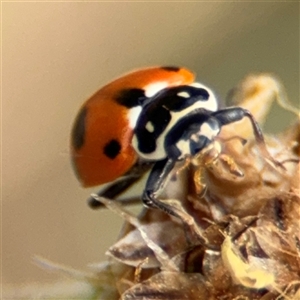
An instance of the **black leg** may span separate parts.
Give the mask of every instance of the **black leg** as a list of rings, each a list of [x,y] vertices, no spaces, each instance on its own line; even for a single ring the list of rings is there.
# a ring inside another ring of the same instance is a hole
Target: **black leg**
[[[221,126],[225,125],[242,120],[245,116],[246,117],[250,120],[257,142],[264,143],[264,137],[259,125],[258,124],[252,115],[249,111],[243,108],[239,107],[231,107],[220,110],[219,110],[211,114],[216,118],[217,118],[221,125]]]
[[[157,198],[156,195],[163,186],[168,176],[173,169],[176,161],[171,159],[166,158],[166,159],[156,162],[148,178],[144,192],[142,198],[144,205],[150,208],[156,208],[162,210],[168,214],[176,217],[180,217],[174,210],[171,206],[164,203]]]
[[[232,107],[230,108],[226,108],[212,113],[212,116],[216,118],[219,122],[221,126],[222,126],[235,122],[239,121],[246,117],[250,120],[253,130],[255,138],[259,147],[261,153],[265,158],[269,160],[277,166],[281,167],[281,168],[285,169],[283,165],[279,162],[274,159],[271,155],[267,149],[264,138],[263,134],[259,125],[249,111],[243,108],[239,107]]]
[[[171,216],[174,216],[182,222],[186,235],[187,243],[192,244],[192,240],[195,240],[197,243],[206,244],[206,240],[203,236],[202,232],[195,223],[193,217],[182,210],[165,203],[157,198],[157,193],[162,189],[165,182],[168,176],[175,166],[176,160],[167,158],[157,162],[154,166],[149,176],[142,198],[144,205],[150,208],[155,208],[160,210],[166,213]]]
[[[144,174],[149,170],[153,163],[140,163],[134,166],[130,172],[127,176],[117,181],[112,183],[106,188],[100,190],[97,194],[97,196],[111,199],[115,199],[115,198],[123,193],[134,184],[141,179]],[[89,206],[93,209],[103,208],[104,206],[103,204],[96,200],[91,196],[87,201]],[[116,201],[122,202],[126,204],[136,203],[136,199],[131,200],[122,201],[122,199],[116,199]]]

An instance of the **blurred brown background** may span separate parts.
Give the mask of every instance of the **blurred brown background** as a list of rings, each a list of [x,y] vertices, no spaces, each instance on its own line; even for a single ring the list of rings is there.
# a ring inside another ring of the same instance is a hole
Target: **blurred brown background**
[[[81,189],[73,174],[69,160],[68,147],[70,127],[81,103],[102,85],[117,76],[134,68],[156,65],[174,65],[185,66],[197,72],[198,79],[215,89],[220,98],[224,99],[227,91],[247,74],[253,72],[275,72],[282,80],[292,101],[298,104],[299,94],[299,3],[278,2],[192,3],[169,2],[161,3],[148,2],[88,3],[79,2],[51,3],[8,3],[2,3],[2,94],[3,106],[2,121],[3,127],[2,146],[3,152],[2,177],[2,271],[4,283],[44,282],[57,278],[32,264],[32,256],[37,254],[56,262],[83,269],[89,263],[105,260],[104,250],[115,241],[122,221],[109,211],[91,211],[86,205],[85,200],[91,190]],[[282,111],[273,110],[274,123],[267,123],[267,130],[277,130],[287,125],[293,116]]]

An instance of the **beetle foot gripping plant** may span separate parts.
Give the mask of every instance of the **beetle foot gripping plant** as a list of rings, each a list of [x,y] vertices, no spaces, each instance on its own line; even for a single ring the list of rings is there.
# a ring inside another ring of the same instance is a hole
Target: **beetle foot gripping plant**
[[[287,103],[280,83],[271,75],[264,74],[247,77],[229,96],[240,106],[249,110],[258,122],[263,122],[274,99],[285,108],[297,114],[297,120],[284,132],[275,136],[265,136],[266,144],[273,159],[263,154],[264,150],[253,136],[253,127],[248,120],[230,124],[222,128],[221,132],[211,144],[194,157],[177,164],[171,173],[169,182],[157,197],[174,210],[177,218],[156,209],[143,209],[138,217],[133,215],[117,202],[94,195],[95,199],[122,217],[125,221],[119,240],[107,250],[110,259],[87,274],[74,271],[61,266],[51,266],[68,274],[76,280],[72,287],[72,295],[65,292],[58,293],[48,299],[68,298],[109,300],[150,299],[165,300],[170,299],[227,300],[281,300],[300,299],[300,190],[299,186],[300,166],[300,127],[299,112]]]

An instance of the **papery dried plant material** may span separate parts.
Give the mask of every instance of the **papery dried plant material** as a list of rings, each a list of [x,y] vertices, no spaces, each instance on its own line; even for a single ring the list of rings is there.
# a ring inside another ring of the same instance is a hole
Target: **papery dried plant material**
[[[182,300],[186,299],[187,300],[193,299],[194,300],[205,300],[210,299],[210,293],[204,279],[202,275],[193,273],[168,272],[164,271],[157,274],[152,277],[146,281],[134,286],[123,294],[121,298],[123,300],[142,300],[146,299],[165,300],[173,299]]]
[[[236,105],[246,108],[251,112],[257,121],[261,124],[265,121],[270,109],[271,105],[275,101],[284,109],[294,114],[299,117],[300,115],[299,108],[296,108],[290,104],[284,88],[280,80],[276,75],[268,73],[262,73],[260,74],[252,74],[245,77],[237,86],[232,89],[228,95],[229,100]],[[244,136],[252,136],[252,128],[244,121],[243,121],[238,124],[232,124],[231,128],[236,130]]]
[[[158,222],[142,225],[137,230],[136,228],[132,230],[122,238],[108,250],[107,254],[120,261],[123,263],[136,267],[140,264],[143,263],[143,268],[152,268],[159,267],[160,265],[153,252],[148,246],[140,234],[140,229],[147,233],[148,237],[155,243],[161,247],[171,257],[175,256],[179,252],[184,251],[188,246],[184,231],[181,224],[177,224],[170,221],[164,221],[162,222]],[[144,262],[147,257],[147,262]]]
[[[245,287],[257,289],[266,288],[270,287],[274,282],[274,274],[270,271],[266,270],[262,267],[260,268],[254,265],[248,264],[243,257],[232,240],[231,236],[227,236],[222,244],[222,248],[221,252],[223,261],[227,270],[229,271],[231,276],[235,283],[241,285]]]
[[[148,232],[144,230],[143,225],[140,220],[127,211],[118,203],[110,199],[106,199],[95,194],[93,194],[94,199],[104,204],[108,208],[119,215],[125,220],[138,229],[141,235],[145,242],[155,255],[160,264],[161,268],[168,270],[172,270],[177,271],[178,269],[177,267],[170,259],[167,252],[162,249],[159,244],[157,244],[148,236]]]
[[[299,243],[298,243],[300,231],[300,199],[299,194],[287,193],[280,198],[270,199],[261,210],[256,220],[256,224],[250,227],[235,241],[232,235],[227,235],[222,243],[221,252],[224,265],[229,272],[235,284],[253,289],[259,289],[264,288],[285,296],[281,299],[290,299],[284,291],[290,282],[298,283],[300,276],[300,266]]]
[[[214,289],[215,293],[217,291],[221,291],[228,290],[232,284],[232,279],[230,275],[230,272],[226,269],[223,261],[222,256],[220,251],[209,250],[205,250],[205,252],[203,256],[202,267],[202,271],[205,278],[211,285]]]
[[[267,266],[275,275],[275,280],[277,285],[283,286],[288,282],[299,280],[300,274],[300,246],[299,242],[300,238],[300,194],[289,193],[270,200],[261,211],[261,215],[257,222],[257,226],[251,229],[254,233],[258,244],[264,253],[270,258],[272,263]]]
[[[281,163],[283,167],[276,166],[265,157],[256,141],[253,140],[253,132],[250,122],[246,120],[224,127],[215,142],[191,161],[197,166],[194,175],[196,194],[189,194],[189,199],[195,208],[215,220],[219,220],[225,215],[230,213],[240,217],[253,214],[257,214],[260,208],[269,198],[274,197],[280,192],[287,192],[292,187],[299,186],[299,162],[300,124],[299,120],[283,134],[276,137],[266,137],[266,143],[269,151],[276,160]],[[283,88],[276,78],[268,75],[253,76],[253,74],[240,84],[233,95],[234,100],[239,99],[238,105],[250,110],[256,119],[261,122],[265,119],[271,103],[276,99],[283,106],[299,116],[299,111],[291,106],[285,99],[280,98],[284,93]],[[245,145],[244,141],[245,138],[250,139]],[[197,196],[202,189],[202,196]]]
[[[282,276],[286,271],[285,266],[276,267],[276,261],[266,256],[261,256],[259,245],[255,246],[256,240],[254,235],[259,217],[247,217],[243,219],[228,215],[219,225],[211,224],[204,232],[211,233],[226,229],[229,235],[224,239],[213,239],[215,242],[219,240],[220,251],[209,250],[201,245],[190,248],[186,245],[186,251],[174,257],[170,258],[180,271],[162,271],[158,268],[150,270],[144,267],[141,261],[138,280],[135,268],[116,265],[115,277],[118,287],[119,293],[124,295],[122,299],[204,299],[209,296],[209,299],[259,299],[265,294],[265,290],[275,291],[275,298],[284,293],[280,286],[285,287],[289,281],[279,284],[276,280],[276,276],[286,277]],[[128,218],[127,212],[113,202],[109,201],[104,204],[115,211],[116,206],[124,219]],[[236,235],[238,230],[248,228],[239,238],[235,244],[231,236]],[[161,250],[158,246],[151,249],[160,258]],[[162,232],[166,224],[170,231],[170,221],[160,223]],[[193,282],[192,278],[196,278],[200,275],[201,281]],[[247,254],[243,253],[243,245],[246,245]],[[193,293],[198,290],[200,284],[202,293]],[[144,243],[149,242],[149,235]],[[186,273],[189,267],[191,273]],[[203,290],[203,283],[205,287],[205,294]],[[188,293],[185,289],[193,291]],[[126,259],[122,262],[126,265]],[[155,213],[152,209],[150,212]],[[198,268],[195,264],[199,264]]]
[[[292,182],[295,177],[297,172],[298,165],[295,161],[284,163],[285,170],[275,167],[271,165],[261,157],[255,143],[250,143],[246,146],[242,146],[231,140],[223,146],[222,153],[231,158],[238,169],[243,176],[238,175],[231,170],[231,166],[224,164],[222,157],[209,164],[202,168],[202,176],[204,177],[206,192],[203,198],[209,206],[214,219],[219,219],[226,214],[230,213],[240,217],[258,213],[260,207],[268,199],[275,196],[279,193],[285,191],[289,191]],[[295,160],[296,158],[289,149],[285,149],[281,154],[284,161],[288,157]]]

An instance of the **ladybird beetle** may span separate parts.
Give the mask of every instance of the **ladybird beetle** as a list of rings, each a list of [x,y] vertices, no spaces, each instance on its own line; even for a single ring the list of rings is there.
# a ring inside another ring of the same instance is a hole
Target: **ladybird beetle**
[[[78,114],[73,127],[71,138],[71,154],[75,172],[82,185],[88,187],[113,182],[109,187],[101,191],[97,195],[109,198],[114,198],[123,192],[140,178],[148,170],[152,167],[142,197],[143,204],[148,207],[160,209],[172,215],[178,216],[170,206],[158,200],[156,194],[164,184],[169,173],[174,169],[176,162],[198,153],[215,139],[223,126],[241,120],[245,117],[249,119],[252,125],[255,137],[265,157],[277,164],[266,149],[263,135],[259,126],[249,111],[240,107],[231,107],[218,110],[217,99],[211,90],[202,84],[194,82],[194,74],[185,68],[173,67],[155,67],[135,71],[117,79],[103,87],[84,103]],[[91,208],[102,205],[91,197],[90,202]]]

